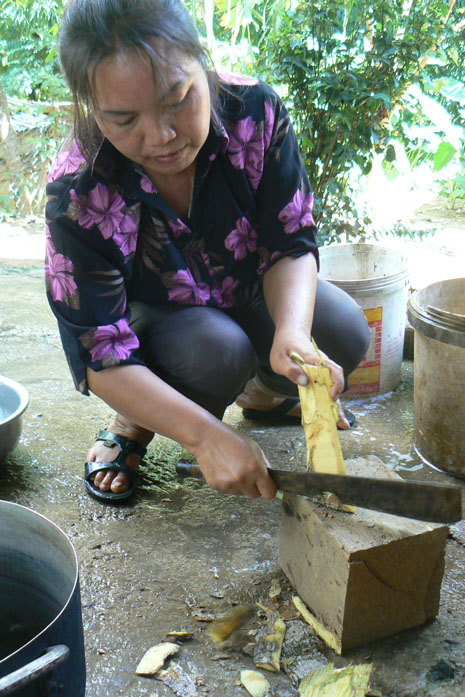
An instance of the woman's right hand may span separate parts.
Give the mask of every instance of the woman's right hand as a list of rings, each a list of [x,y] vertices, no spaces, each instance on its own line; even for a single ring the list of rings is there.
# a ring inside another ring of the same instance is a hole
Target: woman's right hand
[[[266,470],[270,466],[266,457],[259,445],[245,434],[236,431],[222,422],[211,425],[203,435],[199,444],[193,453],[207,483],[217,491],[230,494],[243,495],[253,498],[261,497],[268,499],[274,498],[276,494],[276,486]]]

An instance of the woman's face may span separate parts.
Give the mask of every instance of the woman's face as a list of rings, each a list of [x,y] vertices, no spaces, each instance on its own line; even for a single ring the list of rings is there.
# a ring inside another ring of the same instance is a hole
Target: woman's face
[[[117,54],[102,61],[95,71],[95,89],[96,99],[94,117],[103,135],[124,155],[141,166],[155,184],[166,181],[166,177],[182,173],[192,165],[208,134],[210,121],[210,94],[206,74],[197,60],[186,57],[174,51],[166,53],[167,63],[164,75],[165,83],[163,88],[157,86],[154,81],[151,64],[147,56],[131,52]]]

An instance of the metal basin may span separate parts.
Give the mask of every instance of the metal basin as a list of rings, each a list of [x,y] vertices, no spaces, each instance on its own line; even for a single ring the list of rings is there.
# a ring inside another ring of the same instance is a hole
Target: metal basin
[[[11,379],[0,376],[0,461],[4,459],[16,446],[21,435],[22,421],[22,415],[29,403],[29,396],[27,391],[22,385]]]

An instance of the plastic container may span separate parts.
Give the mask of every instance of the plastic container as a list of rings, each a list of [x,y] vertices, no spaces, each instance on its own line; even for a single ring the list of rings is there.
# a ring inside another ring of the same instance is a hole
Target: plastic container
[[[465,277],[435,283],[413,293],[408,302],[408,318],[414,329],[414,444],[421,457],[436,467],[455,475],[465,478],[465,400],[464,396],[465,376]]]
[[[403,254],[396,250],[372,244],[340,244],[320,248],[320,277],[330,281],[344,290],[360,304],[368,321],[371,331],[371,339],[368,351],[361,364],[349,377],[350,389],[345,394],[354,397],[381,394],[394,390],[400,382],[406,321],[408,270],[407,261]]]

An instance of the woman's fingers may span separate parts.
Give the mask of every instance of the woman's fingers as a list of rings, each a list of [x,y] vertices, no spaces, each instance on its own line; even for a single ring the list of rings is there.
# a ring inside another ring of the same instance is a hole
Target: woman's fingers
[[[276,491],[276,486],[267,471],[269,464],[264,453],[257,443],[245,435],[237,432],[222,424],[220,428],[209,434],[208,440],[196,455],[197,461],[208,484],[220,492],[257,498],[261,496],[268,499],[274,498]]]
[[[337,424],[339,428],[343,430],[347,430],[350,429],[350,425],[344,412],[340,399],[337,399],[336,401],[338,412],[339,419]]]

